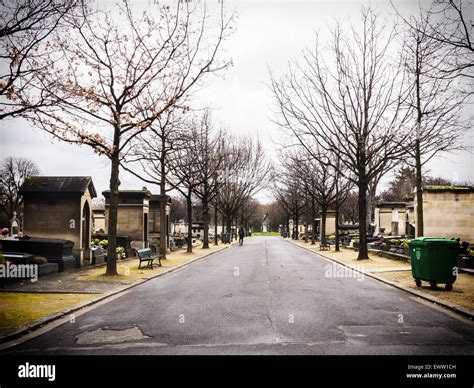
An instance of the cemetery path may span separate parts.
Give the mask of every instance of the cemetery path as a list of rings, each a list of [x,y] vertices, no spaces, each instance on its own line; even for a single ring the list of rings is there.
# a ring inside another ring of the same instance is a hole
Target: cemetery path
[[[368,354],[474,354],[474,325],[467,320],[425,302],[421,303],[410,294],[360,274],[341,270],[330,261],[275,237],[254,237],[246,239],[243,246],[233,246],[176,271],[154,279],[132,289],[121,296],[77,316],[74,322],[67,322],[44,334],[5,351],[26,354]]]

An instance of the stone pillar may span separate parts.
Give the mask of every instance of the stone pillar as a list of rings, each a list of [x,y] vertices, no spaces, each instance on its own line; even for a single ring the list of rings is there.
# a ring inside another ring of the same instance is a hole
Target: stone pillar
[[[17,217],[17,212],[14,212],[13,215],[12,219],[10,221],[10,229],[9,233],[10,237],[18,237],[18,236],[20,232],[20,223]]]

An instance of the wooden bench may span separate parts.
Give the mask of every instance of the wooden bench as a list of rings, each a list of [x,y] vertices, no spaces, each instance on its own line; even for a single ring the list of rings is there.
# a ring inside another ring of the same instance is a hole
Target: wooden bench
[[[326,250],[330,250],[330,246],[329,244],[325,242],[321,242],[320,245],[320,250],[322,251]]]
[[[137,252],[137,256],[139,260],[139,267],[138,267],[140,270],[142,262],[146,261],[147,263],[147,267],[151,269],[153,268],[153,261],[158,258],[159,264],[157,265],[161,266],[161,255],[153,255],[150,248],[146,248],[142,249],[138,249]]]

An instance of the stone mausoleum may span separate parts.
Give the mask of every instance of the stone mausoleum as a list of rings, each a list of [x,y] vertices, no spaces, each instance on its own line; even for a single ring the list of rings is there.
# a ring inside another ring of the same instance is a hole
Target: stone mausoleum
[[[148,247],[149,235],[149,221],[151,192],[145,187],[141,190],[122,190],[119,192],[117,228],[117,235],[128,237],[129,241],[133,242],[132,247],[137,248]],[[105,228],[108,224],[110,205],[110,191],[107,190],[102,193],[105,198]]]
[[[92,218],[92,200],[97,194],[91,177],[86,176],[78,177],[40,176],[26,178],[18,193],[23,196],[24,210],[23,236],[70,240],[74,243],[72,252],[77,261],[78,266],[83,263],[84,259],[90,259],[90,249]]]
[[[474,243],[474,187],[452,186],[424,186],[423,192],[424,235],[431,237],[459,238]],[[414,207],[415,213],[414,218],[416,221],[416,194]]]
[[[395,236],[405,235],[411,233],[407,233],[407,225],[408,221],[407,214],[407,208],[408,204],[405,202],[379,202],[375,208],[374,220],[375,226],[375,230],[374,235],[379,235],[379,234]]]

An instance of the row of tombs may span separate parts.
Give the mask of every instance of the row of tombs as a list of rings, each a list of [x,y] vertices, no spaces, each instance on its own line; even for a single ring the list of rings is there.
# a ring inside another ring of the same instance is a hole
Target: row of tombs
[[[107,240],[107,228],[109,212],[110,191],[104,191],[105,203],[101,204],[93,203],[93,199],[98,196],[91,177],[55,177],[37,176],[27,178],[21,187],[19,193],[23,198],[23,222],[21,232],[17,223],[12,223],[11,236],[0,240],[0,250],[7,260],[11,260],[17,264],[26,264],[31,262],[31,258],[39,256],[45,258],[49,264],[56,265],[56,270],[60,272],[90,264],[98,264],[104,261],[105,257],[100,247],[90,246],[93,239]],[[154,195],[145,187],[140,190],[124,190],[119,192],[117,231],[117,245],[123,247],[126,254],[133,254],[133,250],[153,245],[156,250],[159,244],[160,216],[160,196]],[[167,195],[166,200],[166,239],[169,247],[171,200]]]

